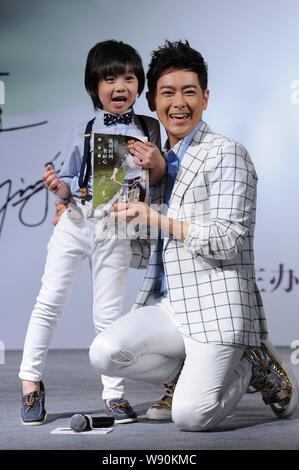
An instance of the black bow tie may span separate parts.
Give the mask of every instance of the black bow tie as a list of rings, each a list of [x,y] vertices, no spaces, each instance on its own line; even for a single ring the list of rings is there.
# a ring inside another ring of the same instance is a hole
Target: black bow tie
[[[128,125],[132,123],[133,117],[133,116],[132,112],[128,112],[121,115],[115,115],[107,113],[104,114],[104,125],[109,126],[119,123]]]

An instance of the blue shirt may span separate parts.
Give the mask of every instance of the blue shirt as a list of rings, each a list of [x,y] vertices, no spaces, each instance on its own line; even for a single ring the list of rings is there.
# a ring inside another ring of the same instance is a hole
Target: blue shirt
[[[171,196],[173,188],[180,165],[182,159],[184,155],[191,143],[195,135],[203,124],[204,123],[200,120],[196,126],[185,138],[180,141],[171,149],[167,152],[166,157],[168,163],[167,170],[167,178],[165,187],[164,198],[163,203],[168,206]],[[157,251],[157,264],[160,263],[161,283],[160,291],[163,295],[168,289],[167,282],[164,267],[162,254],[164,241],[161,236],[161,232],[159,232],[158,246]]]
[[[80,190],[78,182],[78,178],[80,173],[81,165],[84,153],[84,135],[87,122],[84,122],[74,127],[71,133],[67,152],[59,177],[69,185],[71,191],[71,195],[76,198],[80,198]],[[95,113],[96,118],[93,124],[92,132],[98,133],[130,135],[138,137],[144,137],[144,133],[142,127],[133,119],[132,123],[128,125],[119,123],[109,126],[104,125],[104,110],[97,109]],[[87,187],[88,188],[89,200],[92,199],[92,185],[93,177],[91,173]],[[90,141],[91,159],[93,155],[94,142],[93,133]]]

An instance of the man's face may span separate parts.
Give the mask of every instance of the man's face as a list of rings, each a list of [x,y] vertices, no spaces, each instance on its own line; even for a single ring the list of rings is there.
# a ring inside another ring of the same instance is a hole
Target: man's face
[[[162,74],[157,83],[156,92],[154,99],[154,105],[159,119],[167,131],[170,147],[172,147],[180,140],[189,134],[195,127],[201,118],[202,111],[206,109],[208,104],[209,90],[202,91],[197,74],[192,71],[184,69],[183,70],[171,69]]]

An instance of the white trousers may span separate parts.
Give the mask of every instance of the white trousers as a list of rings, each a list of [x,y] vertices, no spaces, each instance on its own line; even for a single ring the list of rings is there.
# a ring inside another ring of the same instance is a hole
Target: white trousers
[[[96,240],[95,233],[97,219],[93,217],[88,217],[89,208],[82,207],[85,217],[77,223],[73,222],[65,211],[56,227],[48,245],[48,253],[41,288],[28,327],[20,370],[19,377],[24,380],[37,381],[41,380],[47,354],[54,329],[66,303],[74,278],[85,258],[89,260],[92,277],[93,305],[93,318],[96,332],[100,333],[121,315],[126,289],[127,272],[132,254],[130,240],[126,239],[112,239]],[[103,388],[103,399],[123,397],[123,379],[116,377],[110,377],[102,376]],[[81,291],[84,297],[90,293]]]
[[[190,337],[183,335],[175,324],[174,315],[171,305],[167,298],[156,298],[151,294],[146,305],[123,316],[95,338],[90,349],[90,359],[93,366],[99,371],[108,375],[118,374],[131,379],[140,380],[158,384],[166,383],[172,380],[180,370],[184,360],[183,367],[174,394],[172,408],[172,417],[174,422],[184,430],[193,431],[201,431],[213,428],[225,418],[236,406],[247,389],[251,376],[251,366],[244,353],[244,349],[240,347],[198,342]]]

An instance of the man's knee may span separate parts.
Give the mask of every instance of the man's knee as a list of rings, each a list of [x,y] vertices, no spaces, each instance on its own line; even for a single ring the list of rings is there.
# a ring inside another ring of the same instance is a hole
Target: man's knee
[[[122,347],[110,337],[106,337],[105,332],[99,334],[92,343],[90,347],[89,354],[91,364],[102,374],[107,375],[114,375],[124,367],[126,367],[134,363],[134,355],[129,351]]]
[[[194,403],[180,402],[179,403],[174,401],[172,411],[172,418],[175,423],[183,430],[190,431],[206,431],[212,429],[215,425],[217,414],[218,407],[220,406],[219,401],[215,400],[211,400],[210,402],[202,403],[198,402]]]

